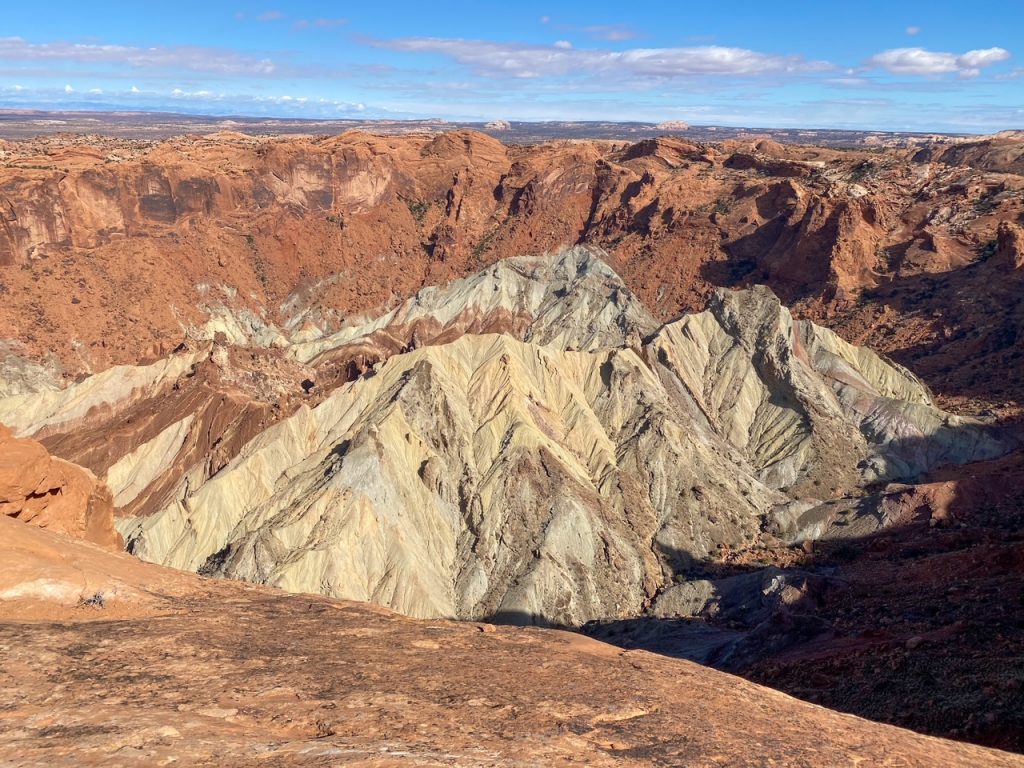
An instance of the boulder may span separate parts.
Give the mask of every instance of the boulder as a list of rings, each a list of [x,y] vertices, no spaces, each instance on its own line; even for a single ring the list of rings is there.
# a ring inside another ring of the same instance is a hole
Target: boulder
[[[109,489],[88,470],[50,455],[44,446],[34,440],[14,438],[9,429],[0,424],[0,513],[74,538],[86,540],[112,550],[121,550],[123,541],[113,526],[113,498]]]

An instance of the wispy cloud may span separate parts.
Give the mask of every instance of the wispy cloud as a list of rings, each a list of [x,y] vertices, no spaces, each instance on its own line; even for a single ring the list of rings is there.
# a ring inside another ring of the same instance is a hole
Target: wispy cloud
[[[910,36],[914,36],[918,35],[921,31],[921,27],[917,26],[908,26],[905,30],[906,34]]]
[[[594,38],[609,41],[623,41],[635,39],[639,36],[638,32],[630,26],[622,24],[613,24],[609,25],[592,25],[583,27],[582,31]]]
[[[625,24],[578,24],[562,22],[554,22],[551,16],[540,16],[540,24],[550,25],[558,30],[587,36],[593,39],[602,40],[610,42],[618,42],[636,39],[640,36],[639,32],[632,26]]]
[[[1011,58],[1010,52],[1000,47],[972,50],[961,54],[931,51],[918,47],[887,50],[873,56],[866,62],[869,67],[883,69],[892,74],[918,76],[936,76],[954,73],[966,78],[977,77],[986,68]]]
[[[69,84],[61,88],[26,88],[22,86],[0,86],[0,92],[9,103],[28,107],[87,108],[159,109],[195,114],[237,115],[242,114],[283,115],[298,117],[338,118],[364,116],[368,114],[387,114],[387,110],[368,107],[365,103],[298,94],[261,94],[239,93],[201,88],[196,90],[181,88],[144,90],[134,86],[127,90],[113,91],[94,88],[80,91]]]
[[[255,20],[262,22],[269,22],[282,20],[285,16],[285,14],[278,10],[267,10],[257,15]]]
[[[236,51],[198,46],[165,46],[143,47],[120,45],[64,42],[32,43],[18,37],[2,37],[0,41],[0,61],[33,62],[70,62],[99,64],[126,65],[135,69],[173,69],[224,75],[272,75],[278,70],[279,65],[269,58],[253,56]]]
[[[347,24],[349,20],[346,18],[318,18],[313,20],[305,19],[299,19],[293,25],[296,30],[303,30],[312,28],[321,29],[327,29],[339,27]]]
[[[745,77],[813,72],[832,69],[828,62],[808,60],[800,56],[769,54],[741,48],[710,46],[668,48],[636,48],[620,51],[564,47],[557,44],[549,46],[476,40],[428,37],[407,37],[389,40],[370,40],[371,44],[391,50],[444,55],[484,76],[522,78],[583,74],[623,78],[636,77],[665,79],[698,76],[724,76]]]
[[[366,105],[362,103],[289,94],[268,95],[238,94],[219,92],[204,89],[189,91],[179,88],[174,88],[169,93],[149,92],[149,96],[166,96],[177,102],[193,102],[205,104],[221,103],[233,105],[255,105],[287,107],[296,113],[308,108],[322,109],[329,108],[340,113],[363,113],[366,109]]]

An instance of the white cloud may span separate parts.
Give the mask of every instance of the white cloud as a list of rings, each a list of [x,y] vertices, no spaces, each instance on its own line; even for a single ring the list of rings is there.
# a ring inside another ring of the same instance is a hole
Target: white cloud
[[[978,69],[992,65],[1010,58],[1011,54],[1003,48],[993,47],[993,48],[974,50],[968,52],[958,57],[958,64],[965,67],[973,69]]]
[[[315,118],[332,119],[369,114],[384,116],[392,114],[388,109],[377,106],[370,108],[365,103],[287,94],[273,95],[245,93],[217,92],[210,90],[188,90],[178,87],[173,89],[141,90],[135,93],[129,90],[114,91],[103,90],[103,99],[131,110],[152,110],[180,112],[184,114],[219,115],[249,114],[254,116]],[[18,86],[0,86],[0,91],[8,100],[9,104],[34,109],[60,109],[67,107],[69,96],[63,87],[29,88]]]
[[[171,69],[232,75],[270,75],[278,72],[278,65],[268,58],[260,58],[228,49],[218,49],[199,46],[141,47],[110,44],[90,44],[65,42],[31,43],[19,37],[0,37],[0,61],[68,61],[104,64],[120,64],[142,69]]]
[[[905,30],[906,34],[910,36],[915,36],[921,32],[921,27],[917,26],[908,26]]]
[[[559,40],[554,43],[554,47],[560,49],[565,50],[572,49],[572,45],[569,41],[563,40]]]
[[[229,103],[237,105],[258,106],[264,107],[269,106],[294,107],[309,104],[311,100],[308,96],[297,96],[288,94],[274,95],[228,94],[215,92],[208,90],[186,91],[180,88],[175,88],[165,95],[176,101],[188,101],[206,103]],[[366,104],[319,98],[317,103],[345,112],[360,112],[366,109]],[[159,97],[160,93],[150,92],[148,96]]]
[[[137,94],[141,93],[140,89],[136,86],[133,85],[129,91],[133,94]]]
[[[74,88],[69,84],[66,84],[63,89],[66,94],[70,94],[74,92]]]
[[[982,69],[1011,58],[1010,51],[997,47],[973,50],[962,54],[929,51],[918,47],[887,50],[872,57],[867,62],[868,66],[884,69],[892,74],[903,75],[932,76],[955,73],[963,77],[975,77],[981,74]]]
[[[93,88],[88,91],[89,94],[95,95],[99,95],[103,94],[103,90],[98,88]]]
[[[825,62],[807,60],[799,56],[784,56],[737,48],[710,46],[667,48],[637,48],[620,51],[566,48],[557,44],[549,46],[431,37],[410,37],[390,40],[371,41],[373,45],[398,51],[444,55],[482,75],[527,78],[576,74],[667,79],[690,76],[753,76],[771,74],[793,74],[830,69],[831,65]]]

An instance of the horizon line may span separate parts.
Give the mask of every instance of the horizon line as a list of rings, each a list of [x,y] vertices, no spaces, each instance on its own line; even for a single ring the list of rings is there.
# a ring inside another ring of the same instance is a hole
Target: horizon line
[[[0,116],[59,115],[162,116],[181,118],[188,120],[233,121],[322,124],[327,123],[376,124],[406,124],[429,123],[458,126],[485,126],[490,123],[501,122],[522,126],[561,124],[572,125],[600,125],[643,126],[655,128],[664,123],[685,123],[689,128],[670,132],[684,135],[688,129],[719,129],[755,131],[775,131],[794,132],[803,131],[876,134],[904,136],[921,136],[936,135],[956,137],[969,136],[989,136],[1023,129],[1007,129],[991,131],[904,130],[861,127],[857,128],[807,125],[803,126],[733,125],[721,123],[698,123],[673,117],[664,121],[551,119],[538,120],[500,119],[457,119],[437,117],[322,117],[275,116],[239,113],[220,114],[196,112],[181,112],[159,109],[76,108],[64,109],[51,109],[30,107],[18,108],[0,105]],[[0,126],[7,121],[0,120]]]

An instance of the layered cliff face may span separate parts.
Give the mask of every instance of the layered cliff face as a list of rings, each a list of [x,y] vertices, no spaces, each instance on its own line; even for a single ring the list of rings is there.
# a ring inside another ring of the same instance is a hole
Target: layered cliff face
[[[658,325],[612,272],[586,250],[568,251],[555,258],[516,258],[444,289],[425,289],[394,312],[351,326],[327,338],[316,338],[305,325],[291,332],[265,324],[228,337],[224,315],[196,335],[208,338],[150,365],[115,367],[62,390],[25,393],[0,400],[0,419],[22,435],[35,435],[59,455],[87,466],[108,480],[123,514],[145,516],[221,470],[247,441],[303,404],[314,405],[339,386],[400,351],[459,337],[463,332],[505,332],[524,338],[557,338],[572,348],[624,343],[654,329]]]
[[[330,138],[257,138],[227,133],[152,142],[71,143],[61,137],[11,143],[0,167],[0,286],[0,326],[7,329],[0,362],[12,394],[65,384],[78,375],[164,355],[183,341],[220,330],[230,337],[259,334],[265,326],[326,336],[395,307],[424,287],[464,276],[503,258],[583,243],[605,247],[611,264],[661,321],[702,307],[715,286],[765,283],[802,314],[915,365],[949,403],[1006,408],[1006,384],[995,376],[960,382],[931,340],[948,329],[958,363],[980,357],[986,368],[1005,364],[1007,336],[1021,327],[1013,291],[1001,291],[1007,247],[999,226],[1020,226],[1024,212],[1019,139],[1011,136],[971,143],[933,144],[921,149],[838,150],[751,141],[706,145],[666,138],[635,143],[569,142],[510,147],[472,131],[433,136],[379,137],[353,132]],[[1008,308],[999,316],[952,298],[968,289]]]
[[[213,575],[382,604],[410,615],[580,625],[615,642],[698,658],[890,722],[1019,749],[1020,695],[1004,672],[1019,659],[1019,450],[1019,348],[1024,211],[1018,136],[905,150],[841,151],[749,141],[707,146],[659,139],[631,145],[578,142],[509,148],[473,133],[440,136],[265,139],[230,135],[149,143],[107,142],[103,153],[64,147],[60,138],[11,146],[0,165],[0,336],[0,421],[13,432],[0,445],[0,508],[11,515],[113,547],[121,540],[139,557]],[[938,696],[929,686],[940,670],[960,681]],[[896,696],[887,670],[899,668],[907,686]],[[823,671],[808,679],[808,657]]]
[[[807,321],[795,320],[768,288],[716,292],[706,310],[660,326],[596,251],[578,248],[546,256],[514,258],[447,285],[423,290],[391,312],[316,338],[306,325],[295,330],[265,325],[259,333],[201,343],[148,366],[114,368],[65,389],[0,399],[0,420],[94,470],[111,486],[129,549],[144,559],[191,570],[383,604],[413,616],[486,617],[576,625],[596,618],[635,615],[685,571],[729,551],[754,546],[768,529],[794,540],[822,535],[818,507],[829,499],[856,496],[869,485],[915,478],[936,467],[999,456],[1017,444],[1006,430],[939,411],[926,387],[906,370]]]

